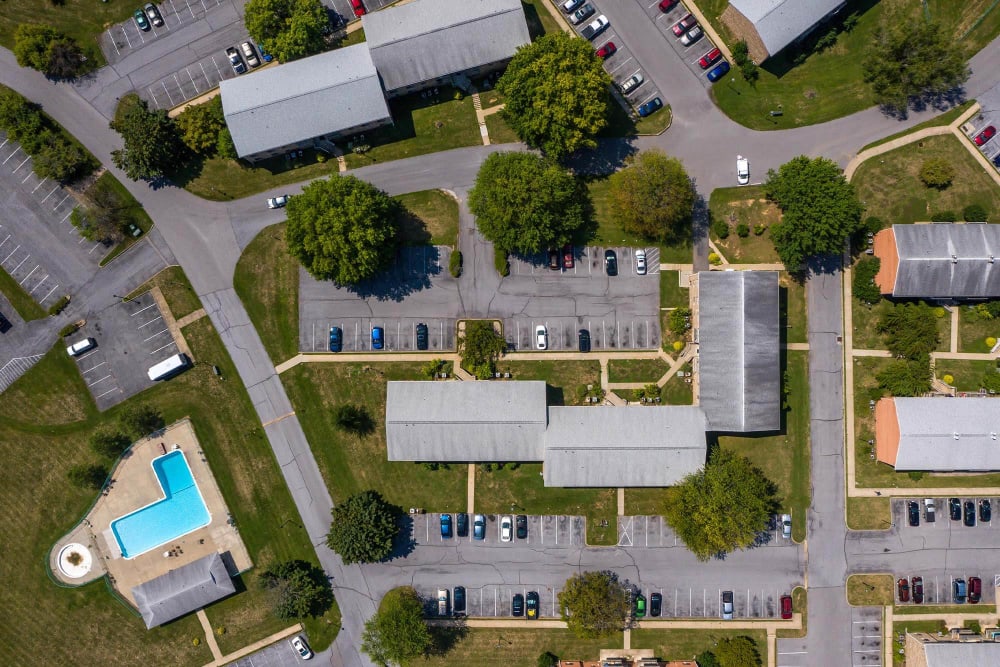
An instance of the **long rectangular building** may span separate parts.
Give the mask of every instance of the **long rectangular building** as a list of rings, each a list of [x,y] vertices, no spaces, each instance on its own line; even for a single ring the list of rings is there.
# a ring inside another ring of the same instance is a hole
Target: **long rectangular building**
[[[1000,470],[1000,399],[981,397],[966,397],[962,398],[940,397],[903,398],[881,398],[875,407],[876,429],[876,454],[879,461],[894,466],[897,471],[963,471],[984,472]]]

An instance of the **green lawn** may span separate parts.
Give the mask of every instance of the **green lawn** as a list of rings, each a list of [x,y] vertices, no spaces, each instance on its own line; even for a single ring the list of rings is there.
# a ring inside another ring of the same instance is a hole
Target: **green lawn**
[[[666,308],[689,307],[690,301],[688,287],[681,287],[679,281],[679,271],[664,270],[660,272],[660,304],[661,308]]]
[[[763,186],[749,186],[745,187],[720,188],[713,191],[710,196],[709,207],[712,220],[723,220],[729,225],[729,236],[725,239],[721,239],[712,232],[711,238],[731,263],[778,263],[780,259],[770,239],[768,228],[781,220],[781,212],[776,206],[765,199]],[[749,235],[742,239],[737,233],[738,225],[745,224],[749,231]],[[758,224],[764,226],[761,235],[755,233]]]
[[[894,611],[894,619],[892,631],[893,643],[893,665],[903,666],[906,662],[906,657],[903,653],[905,642],[905,633],[910,632],[926,632],[935,636],[940,632],[948,632],[943,620],[931,621],[908,621],[904,619],[897,619],[903,607],[897,607]],[[922,612],[926,605],[914,605],[915,608]],[[904,634],[904,642],[899,642],[897,637]]]
[[[990,352],[990,347],[986,343],[986,337],[1000,338],[1000,320],[982,318],[972,307],[962,306],[960,310],[959,321],[959,352],[965,352],[986,353]]]
[[[178,320],[202,307],[200,300],[179,266],[171,266],[161,271],[148,281],[126,296],[126,300],[131,300],[145,293],[153,287],[158,286],[167,302],[174,317]]]
[[[661,253],[660,258],[661,263],[692,263],[692,247],[690,241],[673,246],[663,246],[644,238],[628,233],[617,223],[612,214],[612,203],[610,199],[610,185],[606,176],[587,180],[587,186],[591,199],[597,224],[596,236],[586,241],[595,245],[616,246],[646,246],[659,245]]]
[[[491,144],[499,144],[520,142],[520,138],[516,134],[503,119],[500,113],[494,113],[485,117],[486,124]]]
[[[234,286],[272,361],[278,364],[298,353],[298,304],[299,264],[289,255],[285,241],[285,227],[283,222],[266,228],[246,247],[237,264],[234,276]]]
[[[432,628],[432,633],[435,637],[435,648],[428,657],[423,658],[418,663],[427,667],[496,667],[500,664],[519,667],[534,665],[540,654],[549,651],[565,660],[597,660],[601,649],[622,646],[622,633],[618,632],[602,639],[583,640],[564,629],[464,628],[459,631],[448,632],[443,629]]]
[[[973,100],[969,100],[961,104],[928,120],[864,146],[859,153],[924,129],[931,127],[945,126],[950,124],[958,118],[976,102]]]
[[[858,298],[852,296],[853,320],[852,324],[853,336],[853,348],[858,349],[874,349],[882,350],[887,349],[882,335],[878,331],[878,323],[887,311],[893,309],[893,303],[886,299],[882,299],[872,306],[862,303]],[[950,347],[950,340],[951,320],[950,313],[945,312],[944,316],[936,319],[938,334],[938,343],[935,351],[946,352]]]
[[[120,214],[121,219],[128,219],[141,229],[144,234],[137,237],[129,235],[101,259],[100,265],[104,266],[109,262],[133,245],[143,239],[143,236],[153,228],[153,222],[142,206],[112,173],[105,171],[94,184],[102,183],[120,197],[120,201],[126,203],[127,209]]]
[[[90,0],[67,0],[56,3],[39,0],[5,0],[0,11],[0,44],[9,49],[13,49],[14,33],[17,26],[26,23],[47,24],[76,39],[88,58],[95,59],[98,66],[105,65],[105,60],[97,43],[98,36],[109,24],[129,19],[135,7],[118,3],[97,3]]]
[[[0,269],[0,292],[4,295],[21,318],[26,321],[41,319],[47,317],[46,311],[36,302],[30,296],[6,270]]]
[[[401,221],[400,237],[403,243],[409,245],[423,245],[427,244],[457,246],[458,236],[459,212],[458,202],[451,196],[441,190],[436,189],[410,193],[394,197],[406,210]]]
[[[893,576],[880,574],[855,574],[848,577],[847,582],[847,602],[853,606],[891,606],[894,600]]]
[[[803,343],[808,342],[808,333],[807,310],[805,285],[791,276],[786,272],[782,272],[780,278],[780,288],[779,299],[781,314],[781,326],[783,327],[784,341],[788,343]]]
[[[859,166],[852,178],[859,197],[866,206],[866,215],[876,216],[891,224],[929,221],[933,214],[951,210],[960,221],[964,206],[975,204],[983,205],[991,220],[1000,220],[1000,189],[955,136],[948,135],[930,137],[869,159]],[[945,158],[955,168],[955,177],[951,185],[943,190],[925,187],[918,176],[923,161],[932,157]]]
[[[557,32],[562,29],[543,4],[548,0],[522,0],[522,7],[524,11],[530,34],[533,40],[546,33]]]
[[[613,383],[631,383],[635,382],[656,383],[669,369],[668,364],[661,359],[611,359],[608,364],[609,376],[609,381]]]
[[[544,380],[547,386],[547,405],[583,405],[588,385],[596,388],[600,388],[600,367],[598,361],[513,361],[501,360],[498,366],[498,370],[511,372],[514,380],[522,381],[531,380]]]
[[[98,413],[75,366],[58,346],[7,391],[0,405],[0,455],[6,463],[0,471],[0,500],[8,510],[0,516],[0,531],[18,538],[6,541],[4,557],[6,571],[17,578],[17,586],[8,586],[0,602],[0,614],[7,620],[0,629],[0,642],[9,665],[79,664],[82,650],[87,663],[117,665],[140,661],[149,665],[201,665],[212,659],[194,614],[149,631],[136,614],[112,597],[103,581],[72,589],[58,587],[46,576],[43,564],[51,545],[78,522],[97,494],[72,487],[65,477],[70,466],[97,460],[85,442],[96,428],[115,423],[122,408],[136,401],[148,402],[161,410],[167,422],[190,416],[205,454],[257,569],[278,559],[299,558],[315,562],[315,554],[286,487],[248,397],[221,342],[207,318],[186,327],[184,333],[200,364],[182,375],[104,413]],[[212,623],[226,627],[226,648],[252,643],[287,625],[262,612],[253,569],[236,586],[250,590],[207,610]],[[312,646],[321,650],[331,642],[340,624],[335,608],[326,618],[306,622]],[[217,365],[229,381],[219,381],[210,366]],[[274,525],[290,520],[280,532]],[[202,638],[201,646],[191,644],[194,637]]]
[[[852,530],[888,530],[892,524],[889,498],[883,497],[847,497],[847,509],[846,520],[848,528]]]
[[[766,631],[759,630],[734,629],[730,630],[646,629],[639,629],[631,631],[631,647],[636,648],[653,648],[657,657],[664,660],[689,660],[706,650],[713,650],[721,639],[742,636],[747,636],[754,640],[763,663],[767,665],[767,650]]]
[[[260,161],[253,166],[241,161],[214,157],[186,165],[171,177],[180,185],[198,197],[215,201],[227,201],[241,198],[282,186],[325,177],[338,172],[338,163],[332,157],[321,162],[317,159],[322,154],[313,150],[306,150],[303,157],[292,160],[282,156]]]
[[[935,375],[940,378],[947,374],[954,378],[953,386],[960,392],[978,392],[982,385],[983,375],[996,372],[997,366],[995,361],[956,360],[940,359],[935,363]],[[1000,402],[994,405],[1000,406]]]

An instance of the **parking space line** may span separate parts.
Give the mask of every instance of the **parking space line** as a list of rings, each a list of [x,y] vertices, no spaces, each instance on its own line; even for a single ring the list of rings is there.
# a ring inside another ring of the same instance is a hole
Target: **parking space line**
[[[151,354],[149,355],[153,355],[175,344],[174,343],[171,339],[171,342],[149,353]]]
[[[104,361],[103,361],[90,368],[85,370],[81,369],[81,374],[85,374],[97,368],[106,364],[108,362]],[[82,356],[81,359],[83,358]]]
[[[95,385],[111,377],[111,374],[109,374],[89,384],[86,386],[90,387]]]
[[[59,190],[59,186],[57,184],[56,187],[44,198],[42,199],[40,203],[44,203],[48,198],[58,190]]]
[[[11,153],[11,155],[6,158],[0,165],[4,164],[8,161],[20,150],[22,149],[18,145],[16,149],[15,147],[15,151]]]
[[[185,4],[186,4],[192,17],[192,20],[197,20],[197,18],[194,13],[192,7],[191,9],[190,3],[186,0],[185,0]]]
[[[29,291],[29,294],[33,294],[49,277],[49,274],[46,274],[36,285],[34,288]]]
[[[21,163],[14,169],[12,173],[16,173],[26,162],[30,160],[30,154],[29,156],[25,158],[25,160]]]
[[[138,326],[137,329],[141,329],[159,320],[162,320],[162,316],[158,315],[155,318],[143,324]]]
[[[61,206],[70,196],[71,195],[67,193],[62,200],[53,207],[53,212]],[[69,215],[68,213],[66,217],[70,216]]]
[[[58,284],[50,290],[46,295],[46,296],[41,299],[40,303],[44,303],[45,300],[57,289],[59,285]]]
[[[125,30],[124,24],[121,26],[121,30],[129,46],[129,48],[133,48],[126,29]]]
[[[10,239],[11,235],[9,233],[6,238],[2,241],[4,242],[0,242],[0,248]]]
[[[621,63],[616,67],[608,72],[610,76],[614,76],[615,71],[616,72],[627,64],[635,58],[631,57]]]
[[[19,285],[23,286],[24,284],[39,267],[39,265],[36,265],[29,273],[19,284]]]
[[[39,183],[32,191],[32,195],[38,189],[47,181],[47,177],[45,177]]]
[[[16,265],[10,272],[12,274],[20,268],[20,266],[24,264],[31,256],[29,253],[25,258],[21,260],[22,261]]]
[[[146,342],[164,333],[169,331],[169,330],[165,328],[159,332],[143,340],[143,342]]]
[[[165,85],[165,84],[161,79],[161,85],[163,88],[170,102],[171,106],[174,106],[174,103],[172,97],[169,92]]]
[[[95,400],[100,398],[104,396],[117,390],[117,388],[113,388],[106,391],[99,395],[95,396]]]
[[[29,171],[27,175],[21,182],[23,184],[30,178],[35,174],[31,171]]]
[[[156,303],[154,302],[148,306],[141,309],[130,315],[132,317],[141,313],[150,308],[156,307]]]

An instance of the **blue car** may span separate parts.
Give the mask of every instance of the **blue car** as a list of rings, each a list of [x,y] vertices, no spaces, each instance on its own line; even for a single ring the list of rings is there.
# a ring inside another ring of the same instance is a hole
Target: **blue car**
[[[384,347],[384,331],[382,327],[373,327],[371,335],[371,339],[372,349],[377,350],[382,350]]]
[[[451,514],[442,514],[440,517],[440,527],[442,539],[450,539],[452,536]]]
[[[485,540],[485,517],[480,514],[476,514],[474,518],[473,536],[475,540]]]
[[[712,82],[717,82],[730,71],[730,64],[724,60],[718,64],[718,65],[708,72],[707,77]]]
[[[638,115],[641,117],[645,117],[649,116],[661,108],[662,108],[662,101],[660,97],[657,97],[640,106],[638,110]]]
[[[330,352],[340,352],[342,349],[342,330],[338,327],[331,327],[329,333],[329,343],[328,347]]]

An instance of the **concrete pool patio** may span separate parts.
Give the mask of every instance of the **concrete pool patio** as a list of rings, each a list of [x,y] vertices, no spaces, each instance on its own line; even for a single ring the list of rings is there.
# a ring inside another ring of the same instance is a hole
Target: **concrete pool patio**
[[[198,442],[191,421],[184,419],[168,426],[162,431],[136,442],[121,458],[111,473],[109,481],[90,510],[75,528],[56,543],[49,554],[49,568],[54,578],[62,585],[75,586],[86,584],[105,575],[118,594],[135,608],[132,588],[215,553],[222,554],[231,577],[250,568],[252,563]],[[209,523],[129,559],[124,558],[110,526],[114,521],[164,498],[164,492],[152,466],[153,460],[178,449],[182,451],[210,516]],[[92,562],[89,572],[81,575],[80,568],[66,568],[65,557],[72,550],[85,559],[88,551]]]

